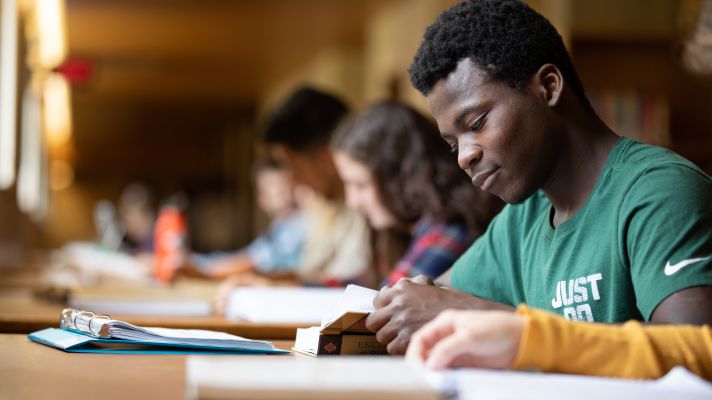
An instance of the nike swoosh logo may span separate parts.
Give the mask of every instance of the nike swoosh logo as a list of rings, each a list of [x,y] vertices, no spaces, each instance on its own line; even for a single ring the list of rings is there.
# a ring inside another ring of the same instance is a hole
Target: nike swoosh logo
[[[683,268],[691,264],[706,260],[710,258],[710,256],[706,257],[700,258],[694,258],[681,261],[675,264],[670,264],[670,261],[667,262],[664,269],[665,276],[670,276],[676,273]]]

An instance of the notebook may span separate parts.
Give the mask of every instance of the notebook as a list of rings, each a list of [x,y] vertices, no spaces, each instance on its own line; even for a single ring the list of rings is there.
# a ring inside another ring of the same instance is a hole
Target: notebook
[[[252,340],[221,332],[202,330],[194,330],[140,327],[123,321],[111,319],[107,316],[97,315],[91,312],[72,309],[66,309],[62,311],[59,328],[49,328],[29,334],[28,338],[33,341],[69,352],[89,353],[158,354],[219,354],[232,353],[285,354],[290,352],[283,350],[275,349],[271,342]]]

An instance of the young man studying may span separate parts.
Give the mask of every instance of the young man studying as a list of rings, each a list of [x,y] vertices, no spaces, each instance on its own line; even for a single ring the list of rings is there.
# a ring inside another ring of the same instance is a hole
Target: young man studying
[[[594,113],[559,34],[545,18],[519,1],[465,1],[442,14],[426,32],[410,69],[412,84],[425,95],[444,140],[450,144],[461,168],[470,175],[473,184],[509,203],[493,221],[485,234],[456,262],[444,282],[453,289],[434,286],[424,278],[405,280],[382,290],[375,300],[376,311],[369,316],[367,325],[391,353],[403,354],[413,332],[445,309],[512,309],[522,303],[552,312],[572,320],[611,323],[638,320],[660,323],[712,323],[712,179],[690,162],[668,150],[644,144],[616,135]]]

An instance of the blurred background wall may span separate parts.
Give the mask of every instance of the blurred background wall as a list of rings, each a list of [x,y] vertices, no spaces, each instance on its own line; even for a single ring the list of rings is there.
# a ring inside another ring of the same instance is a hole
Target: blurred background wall
[[[0,191],[0,264],[22,264],[31,249],[56,247],[73,240],[92,240],[95,235],[92,206],[100,199],[117,201],[122,189],[132,182],[142,182],[154,191],[156,202],[180,191],[191,201],[188,212],[193,248],[202,251],[229,249],[244,245],[265,222],[254,206],[249,168],[259,151],[259,130],[267,112],[297,85],[308,83],[339,94],[355,108],[380,99],[399,99],[426,111],[424,98],[409,85],[407,69],[425,27],[454,0],[56,0],[64,12],[66,48],[60,63],[49,68],[37,68],[32,21],[28,16],[45,0],[1,0],[6,11],[8,2],[16,3],[19,10],[17,103],[22,104],[24,90],[41,74],[59,71],[69,83],[71,127],[65,140],[47,140],[38,167],[46,169],[47,207],[43,215],[23,212],[18,204],[18,181]],[[600,115],[620,134],[672,148],[712,173],[712,79],[687,71],[681,57],[683,46],[695,31],[701,0],[532,0],[527,2],[548,17],[563,35],[587,91]],[[22,107],[17,108],[17,167],[22,165]]]

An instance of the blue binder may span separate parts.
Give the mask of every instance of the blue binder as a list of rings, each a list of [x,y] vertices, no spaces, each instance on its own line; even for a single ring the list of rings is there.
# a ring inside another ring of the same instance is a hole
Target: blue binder
[[[184,341],[142,340],[99,338],[82,333],[65,329],[53,328],[49,328],[28,334],[28,338],[33,341],[68,352],[77,353],[139,354],[288,354],[289,351],[271,348],[265,346],[233,345],[200,344],[192,343],[188,340]]]

